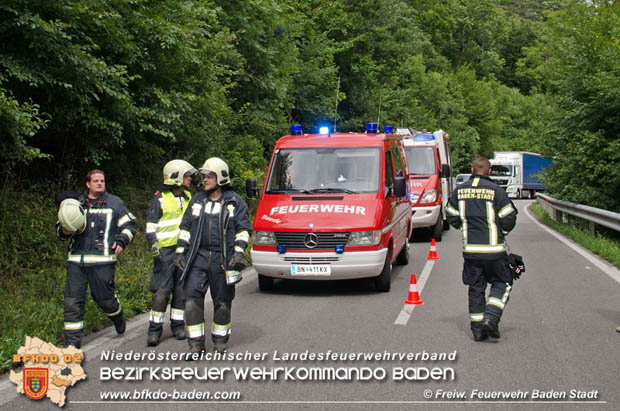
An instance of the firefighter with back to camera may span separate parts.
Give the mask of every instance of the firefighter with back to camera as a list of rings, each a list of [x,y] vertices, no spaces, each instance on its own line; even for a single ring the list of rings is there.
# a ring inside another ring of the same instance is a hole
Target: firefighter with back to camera
[[[150,282],[150,290],[152,294],[152,299],[147,339],[147,346],[157,346],[162,336],[166,310],[171,295],[170,323],[172,334],[178,341],[186,338],[184,320],[184,303],[180,278],[181,272],[174,263],[174,259],[181,220],[191,198],[190,187],[192,177],[197,171],[191,164],[183,160],[177,159],[169,162],[163,167],[163,185],[154,195],[147,213],[146,236],[152,251],[154,259],[152,276]]]
[[[121,305],[115,293],[115,284],[114,280],[117,257],[130,243],[136,233],[136,219],[119,197],[106,192],[104,172],[96,169],[89,172],[86,179],[86,192],[80,196],[70,192],[61,193],[56,199],[60,204],[58,215],[59,219],[56,228],[57,234],[62,241],[70,239],[67,274],[64,299],[64,325],[66,344],[81,348],[84,324],[84,314],[86,291],[89,286],[93,298],[114,324],[116,331],[119,335],[124,333],[126,325]]]
[[[211,334],[215,352],[226,353],[228,339],[231,332],[231,307],[235,292],[235,284],[241,280],[241,271],[247,264],[244,253],[248,245],[251,229],[248,206],[245,202],[230,186],[229,166],[222,160],[214,157],[208,159],[199,170],[203,176],[204,190],[199,192],[192,198],[182,219],[175,258],[175,262],[182,270],[183,291],[185,298],[185,311],[186,333],[191,354],[205,351],[205,341],[204,297],[209,286],[213,302],[213,318]]]
[[[506,250],[505,236],[516,224],[517,210],[505,191],[490,179],[490,164],[488,159],[480,157],[473,162],[472,175],[469,180],[458,186],[451,196],[446,210],[450,224],[462,231],[463,254],[464,260],[462,277],[464,284],[469,286],[469,314],[474,341],[483,341],[489,337],[500,338],[498,325],[509,297],[513,281],[512,275],[505,265]],[[491,284],[489,296],[485,298],[487,283]]]

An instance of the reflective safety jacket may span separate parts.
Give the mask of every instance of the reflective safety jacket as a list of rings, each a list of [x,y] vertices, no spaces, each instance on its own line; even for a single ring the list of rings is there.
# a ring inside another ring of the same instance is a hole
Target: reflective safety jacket
[[[185,189],[180,196],[175,195],[172,190],[167,189],[164,191],[157,191],[151,202],[150,206],[147,213],[146,236],[150,246],[157,242],[163,247],[176,246],[179,232],[179,228],[182,218],[191,198],[191,193]]]
[[[117,259],[112,247],[114,243],[124,248],[130,243],[136,233],[136,218],[127,208],[125,204],[119,197],[104,192],[98,199],[90,199],[86,193],[78,197],[86,213],[87,225],[83,232],[67,236],[62,231],[60,224],[57,224],[57,234],[62,239],[70,239],[68,258],[69,262],[92,265],[99,264],[115,263]]]
[[[512,230],[516,223],[517,209],[507,195],[504,189],[495,184],[488,176],[473,174],[469,181],[460,185],[453,191],[446,208],[449,223],[453,226],[462,230],[463,253],[464,258],[490,260],[501,258],[506,253],[505,234]]]
[[[251,231],[251,224],[249,218],[249,208],[243,199],[231,189],[224,189],[220,198],[215,201],[211,201],[206,193],[202,191],[193,196],[182,219],[176,252],[186,254],[186,264],[182,279],[190,268],[199,248],[220,252],[223,269],[227,272],[227,275],[232,274],[227,265],[234,252],[244,252],[248,245]]]

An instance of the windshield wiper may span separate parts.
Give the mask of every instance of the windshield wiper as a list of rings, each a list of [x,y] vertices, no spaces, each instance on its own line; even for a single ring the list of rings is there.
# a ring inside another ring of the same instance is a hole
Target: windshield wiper
[[[305,189],[289,188],[287,189],[282,189],[272,190],[266,191],[266,194],[281,194],[296,193],[300,193],[311,194],[311,192]]]
[[[357,194],[357,192],[355,191],[344,188],[318,188],[316,189],[312,189],[307,191],[312,194],[329,193],[342,193],[353,194]]]

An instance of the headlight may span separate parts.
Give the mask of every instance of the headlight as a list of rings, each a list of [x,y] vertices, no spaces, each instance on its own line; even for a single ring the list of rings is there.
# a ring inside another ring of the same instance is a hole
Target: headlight
[[[437,197],[437,190],[435,189],[431,189],[427,191],[426,191],[422,197],[420,201],[420,204],[426,204],[435,202]]]
[[[253,244],[260,245],[276,245],[276,240],[275,235],[273,232],[263,231],[256,231],[252,233],[253,239]]]
[[[381,236],[381,230],[374,230],[376,231],[371,231],[351,232],[347,245],[348,246],[375,245],[379,243]]]

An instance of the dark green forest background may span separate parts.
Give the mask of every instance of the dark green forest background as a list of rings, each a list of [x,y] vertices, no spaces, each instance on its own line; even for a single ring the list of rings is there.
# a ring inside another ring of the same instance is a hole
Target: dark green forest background
[[[153,190],[160,183],[162,165],[174,158],[184,158],[198,168],[209,156],[220,156],[228,162],[238,191],[249,176],[262,181],[274,142],[296,122],[310,133],[326,122],[341,131],[362,131],[367,121],[426,130],[445,129],[452,138],[454,172],[467,172],[475,155],[491,157],[494,150],[529,150],[554,158],[556,164],[543,178],[550,192],[558,198],[620,212],[620,1],[532,0],[5,0],[0,2],[0,220],[0,301],[0,370],[7,366],[6,356],[25,335],[39,334],[51,340],[61,341],[64,244],[54,239],[55,194],[67,188],[83,189],[85,171],[95,167],[105,170],[109,190],[122,196],[142,222]],[[150,274],[147,246],[140,234],[120,265],[119,282],[131,299],[128,310],[144,311],[149,303],[144,288]],[[5,326],[25,316],[32,316],[16,335]],[[13,301],[26,301],[33,306],[9,309]],[[25,285],[42,284],[45,291]]]

